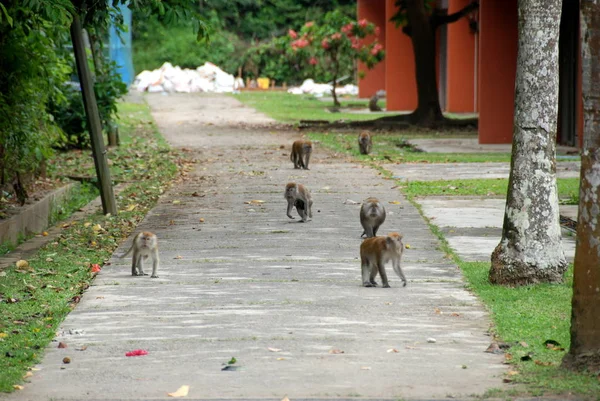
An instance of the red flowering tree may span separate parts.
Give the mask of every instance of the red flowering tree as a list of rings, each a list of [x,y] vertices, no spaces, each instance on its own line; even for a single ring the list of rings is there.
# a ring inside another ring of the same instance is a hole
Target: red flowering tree
[[[332,93],[335,107],[340,106],[335,89],[342,71],[353,70],[357,60],[361,61],[370,69],[384,58],[385,53],[382,45],[378,42],[379,28],[365,19],[354,21],[338,11],[333,11],[326,14],[322,25],[318,26],[312,22],[307,23],[297,32],[290,29],[288,32],[289,48],[294,57],[304,59],[307,65],[321,68],[329,72],[332,83]]]

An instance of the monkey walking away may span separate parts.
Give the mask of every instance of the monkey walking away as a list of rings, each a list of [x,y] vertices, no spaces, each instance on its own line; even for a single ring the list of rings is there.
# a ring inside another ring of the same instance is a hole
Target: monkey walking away
[[[366,235],[368,238],[376,236],[379,228],[382,225],[386,218],[386,213],[385,209],[378,199],[373,197],[369,197],[363,201],[360,211],[360,221],[364,230],[361,236],[362,237]]]
[[[371,135],[367,132],[363,132],[359,134],[358,141],[360,154],[366,155],[370,153],[372,148],[372,142]]]
[[[292,209],[295,205],[297,211],[301,218],[301,222],[306,222],[308,218],[312,218],[312,206],[313,202],[309,191],[301,184],[291,182],[286,185],[284,196],[287,201],[287,216],[291,219],[295,219],[291,214]]]
[[[119,258],[124,258],[133,252],[132,263],[132,276],[142,276],[147,275],[143,270],[143,261],[149,257],[152,259],[153,268],[151,278],[158,278],[157,272],[159,263],[157,236],[150,232],[140,232],[135,237],[129,250]]]
[[[362,243],[360,249],[362,277],[363,287],[376,287],[375,278],[378,272],[381,277],[383,288],[390,288],[385,270],[385,264],[391,260],[393,269],[403,282],[403,287],[407,284],[406,279],[400,265],[403,248],[402,235],[396,232],[392,232],[385,236],[374,237],[365,239]]]
[[[300,168],[308,170],[309,162],[312,151],[312,142],[308,140],[298,140],[293,143],[291,152],[290,159],[293,162],[295,170]]]

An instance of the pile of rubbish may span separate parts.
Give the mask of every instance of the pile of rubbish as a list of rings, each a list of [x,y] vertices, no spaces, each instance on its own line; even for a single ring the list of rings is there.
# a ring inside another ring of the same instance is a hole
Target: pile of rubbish
[[[300,87],[292,87],[288,89],[288,93],[295,94],[312,94],[318,97],[326,95],[331,95],[332,88],[332,84],[327,84],[315,83],[313,79],[306,79]],[[336,88],[336,95],[358,95],[358,86],[351,84],[344,85],[346,86]]]
[[[139,91],[156,92],[182,92],[186,93],[195,92],[215,92],[219,93],[236,91],[244,86],[243,80],[225,72],[215,65],[209,62],[195,69],[182,69],[178,66],[173,66],[170,62],[165,62],[160,68],[152,71],[145,70],[136,76],[133,87]]]

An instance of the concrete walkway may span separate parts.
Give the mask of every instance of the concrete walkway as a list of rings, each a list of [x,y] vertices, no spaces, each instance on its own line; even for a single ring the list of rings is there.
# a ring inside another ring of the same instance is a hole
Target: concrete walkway
[[[297,135],[232,123],[252,121],[265,125],[268,119],[241,105],[233,98],[214,95],[151,96],[147,96],[161,131],[172,144],[198,150],[200,161],[194,172],[165,195],[138,228],[158,234],[161,252],[160,278],[131,277],[128,261],[113,257],[62,326],[56,340],[68,343],[68,348],[58,350],[56,341],[49,346],[43,362],[23,391],[4,397],[11,400],[38,400],[163,399],[183,385],[190,385],[188,399],[281,399],[287,395],[292,401],[304,398],[443,399],[450,397],[464,399],[492,388],[502,388],[503,356],[484,353],[491,340],[487,333],[490,321],[480,302],[466,290],[459,270],[438,249],[438,243],[414,207],[405,201],[393,184],[373,171],[316,148],[310,171],[293,170],[288,148]],[[404,289],[389,267],[390,289],[360,287],[359,247],[361,242],[358,201],[375,195],[385,202],[389,217],[379,232],[400,231],[411,248],[404,251],[403,266],[409,283]],[[314,219],[304,225],[285,216],[284,186],[289,180],[304,183],[314,194]],[[149,350],[147,356],[125,357],[126,352],[137,349]],[[236,370],[221,370],[232,357],[237,358]],[[61,363],[65,356],[72,358],[69,365]],[[122,254],[130,241],[116,252]]]

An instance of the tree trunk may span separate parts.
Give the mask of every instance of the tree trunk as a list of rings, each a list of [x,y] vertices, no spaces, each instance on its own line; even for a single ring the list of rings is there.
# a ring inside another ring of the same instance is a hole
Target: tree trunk
[[[569,352],[563,360],[563,366],[572,369],[600,373],[600,223],[598,219],[600,212],[599,202],[600,196],[600,20],[600,4],[591,0],[581,0],[581,9],[583,78],[582,87],[584,103],[584,141],[581,163],[580,197],[577,230],[577,244],[574,265],[574,283],[572,305],[571,334],[571,344]]]
[[[558,100],[558,45],[561,0],[520,0],[518,4],[519,17],[518,28],[519,36],[515,96],[515,110],[511,168],[502,235],[502,239],[492,254],[489,278],[492,283],[512,286],[532,284],[542,282],[562,282],[567,263],[561,245],[561,235],[556,178],[556,143]]]
[[[444,121],[444,118],[441,110],[437,85],[436,64],[436,53],[435,30],[426,12],[423,0],[409,0],[406,2],[407,12],[407,16],[411,29],[411,38],[415,61],[418,102],[417,109],[411,114],[411,123],[427,126],[434,126]]]
[[[337,54],[333,55],[332,54],[332,58],[334,71],[332,86],[332,94],[334,103],[334,107],[340,107],[341,105],[337,97],[336,88],[339,69],[339,62],[337,56]]]

